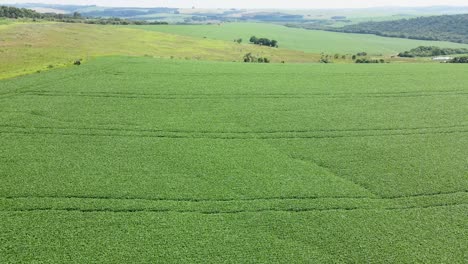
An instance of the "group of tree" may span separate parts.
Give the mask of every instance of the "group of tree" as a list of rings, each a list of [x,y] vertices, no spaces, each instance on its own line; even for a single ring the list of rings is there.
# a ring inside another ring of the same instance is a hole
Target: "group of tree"
[[[468,56],[464,56],[462,57],[458,57],[451,59],[453,60],[447,61],[450,63],[468,63]]]
[[[333,63],[333,61],[327,57],[323,56],[322,56],[319,62],[322,63],[328,64],[329,63]]]
[[[350,33],[355,33],[372,34],[389,37],[429,40],[447,41],[461,43],[468,43],[468,14],[463,14],[459,15],[450,15],[423,17],[390,21],[376,22],[366,22],[353,25],[348,25],[341,28],[327,28],[326,30]]]
[[[8,6],[0,6],[0,17],[14,19],[18,19],[27,18],[35,20],[42,20],[59,22],[70,23],[98,24],[107,25],[152,25],[169,24],[166,22],[153,22],[143,21],[129,20],[118,18],[95,18],[83,17],[80,13],[76,12],[72,14],[39,13],[35,11],[30,9],[10,7]]]
[[[365,56],[369,55],[366,53],[368,52],[360,52],[356,54],[349,57],[346,55],[337,54],[331,55],[321,53],[321,57],[319,61],[321,63],[332,63],[336,60],[346,61],[348,57],[349,58],[350,58],[356,63],[388,63],[383,59],[371,59]]]
[[[47,15],[43,14],[41,14],[33,10],[29,9],[22,8],[18,8],[6,6],[0,6],[0,17],[7,18],[17,19],[18,18],[33,18],[37,19],[47,17]]]
[[[352,55],[352,59],[353,61],[357,59],[357,57],[364,57],[368,55],[368,53],[366,52],[360,52],[354,55]]]
[[[322,53],[321,56],[320,60],[318,61],[321,63],[333,63],[333,58],[336,59],[340,58],[339,57],[338,53],[337,55],[336,53],[335,56],[327,54]]]
[[[434,46],[421,46],[414,49],[409,50],[411,51],[406,51],[398,54],[399,57],[425,57],[440,56],[458,54],[468,54],[468,49],[464,48],[442,48]]]
[[[233,41],[239,44],[240,44],[244,41],[243,40],[242,38],[237,38],[239,39],[236,39]]]
[[[278,41],[274,40],[271,40],[267,38],[257,38],[256,36],[252,36],[250,39],[250,43],[251,43],[263,46],[275,47],[278,48]]]
[[[90,24],[111,25],[165,25],[169,24],[167,22],[153,21],[129,20],[118,18],[87,18],[83,19],[69,19],[53,20],[56,21],[70,23],[79,23]]]
[[[265,57],[255,57],[252,53],[248,53],[244,55],[243,61],[247,63],[270,63],[270,59],[269,59]]]
[[[383,59],[373,59],[363,58],[359,58],[361,59],[357,59],[356,58],[355,63],[361,63],[365,64],[372,63],[385,63],[385,60]]]

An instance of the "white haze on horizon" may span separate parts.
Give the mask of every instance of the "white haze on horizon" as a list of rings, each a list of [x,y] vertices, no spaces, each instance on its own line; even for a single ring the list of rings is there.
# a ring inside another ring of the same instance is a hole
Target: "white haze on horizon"
[[[193,6],[200,8],[255,8],[272,9],[276,8],[299,9],[341,8],[361,8],[394,6],[409,7],[434,6],[468,6],[467,0],[373,0],[292,0],[288,1],[280,0],[237,0],[233,1],[211,0],[0,0],[0,4],[29,3],[59,4],[64,5],[72,4],[73,5],[93,5],[115,7],[168,7],[189,8]]]

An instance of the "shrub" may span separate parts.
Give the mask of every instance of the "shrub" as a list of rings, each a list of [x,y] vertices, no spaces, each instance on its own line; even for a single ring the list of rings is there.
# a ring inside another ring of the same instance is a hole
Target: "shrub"
[[[248,53],[244,55],[243,60],[244,62],[248,63],[252,63],[256,62],[261,63],[270,63],[270,60],[268,58],[264,57],[260,57],[258,58],[252,55],[252,53]]]
[[[448,62],[451,63],[468,63],[468,56],[464,56],[462,57],[458,57],[454,58]]]
[[[358,59],[354,62],[357,63],[385,63],[385,60],[383,59],[378,59],[380,60],[375,59],[361,58],[363,59]]]

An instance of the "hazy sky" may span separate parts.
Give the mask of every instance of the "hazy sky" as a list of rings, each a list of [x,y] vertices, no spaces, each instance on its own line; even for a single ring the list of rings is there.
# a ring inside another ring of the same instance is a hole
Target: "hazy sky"
[[[0,0],[0,3],[41,3],[64,4],[96,5],[105,6],[130,6],[153,7],[190,7],[195,6],[199,8],[229,8],[233,7],[240,8],[357,8],[381,6],[422,6],[445,5],[451,5],[468,6],[468,0]]]

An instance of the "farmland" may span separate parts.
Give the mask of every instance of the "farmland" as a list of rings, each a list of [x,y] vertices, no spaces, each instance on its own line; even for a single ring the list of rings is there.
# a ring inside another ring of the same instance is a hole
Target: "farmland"
[[[236,61],[241,61],[244,55],[250,52],[258,56],[267,57],[273,62],[318,62],[320,55],[284,49],[276,49],[254,46],[244,46],[225,41],[202,39],[164,33],[112,26],[56,23],[12,23],[8,20],[6,25],[2,25],[0,19],[0,54],[2,58],[0,62],[0,79],[12,77],[72,65],[73,61],[79,59],[87,60],[92,57],[117,55],[136,56],[143,56],[189,60]]]
[[[207,263],[255,261],[260,262],[348,262],[397,263],[402,262],[461,263],[466,260],[468,228],[467,216],[468,204],[468,116],[466,67],[462,65],[430,64],[334,65],[312,64],[250,64],[111,56],[91,59],[81,66],[58,69],[0,81],[0,262],[95,262],[104,263],[127,262],[202,262]]]
[[[234,39],[243,38],[244,42],[248,42],[251,36],[264,37],[278,40],[281,47],[286,49],[302,51],[310,53],[329,53],[354,54],[364,51],[372,55],[394,55],[400,52],[420,46],[435,46],[451,48],[468,48],[468,45],[446,42],[413,40],[381,37],[372,35],[352,34],[301,29],[297,28],[290,28],[280,25],[256,23],[227,23],[220,25],[186,25],[152,26],[143,26],[138,28],[154,31],[170,33],[202,38],[204,37],[229,41],[233,41]]]

